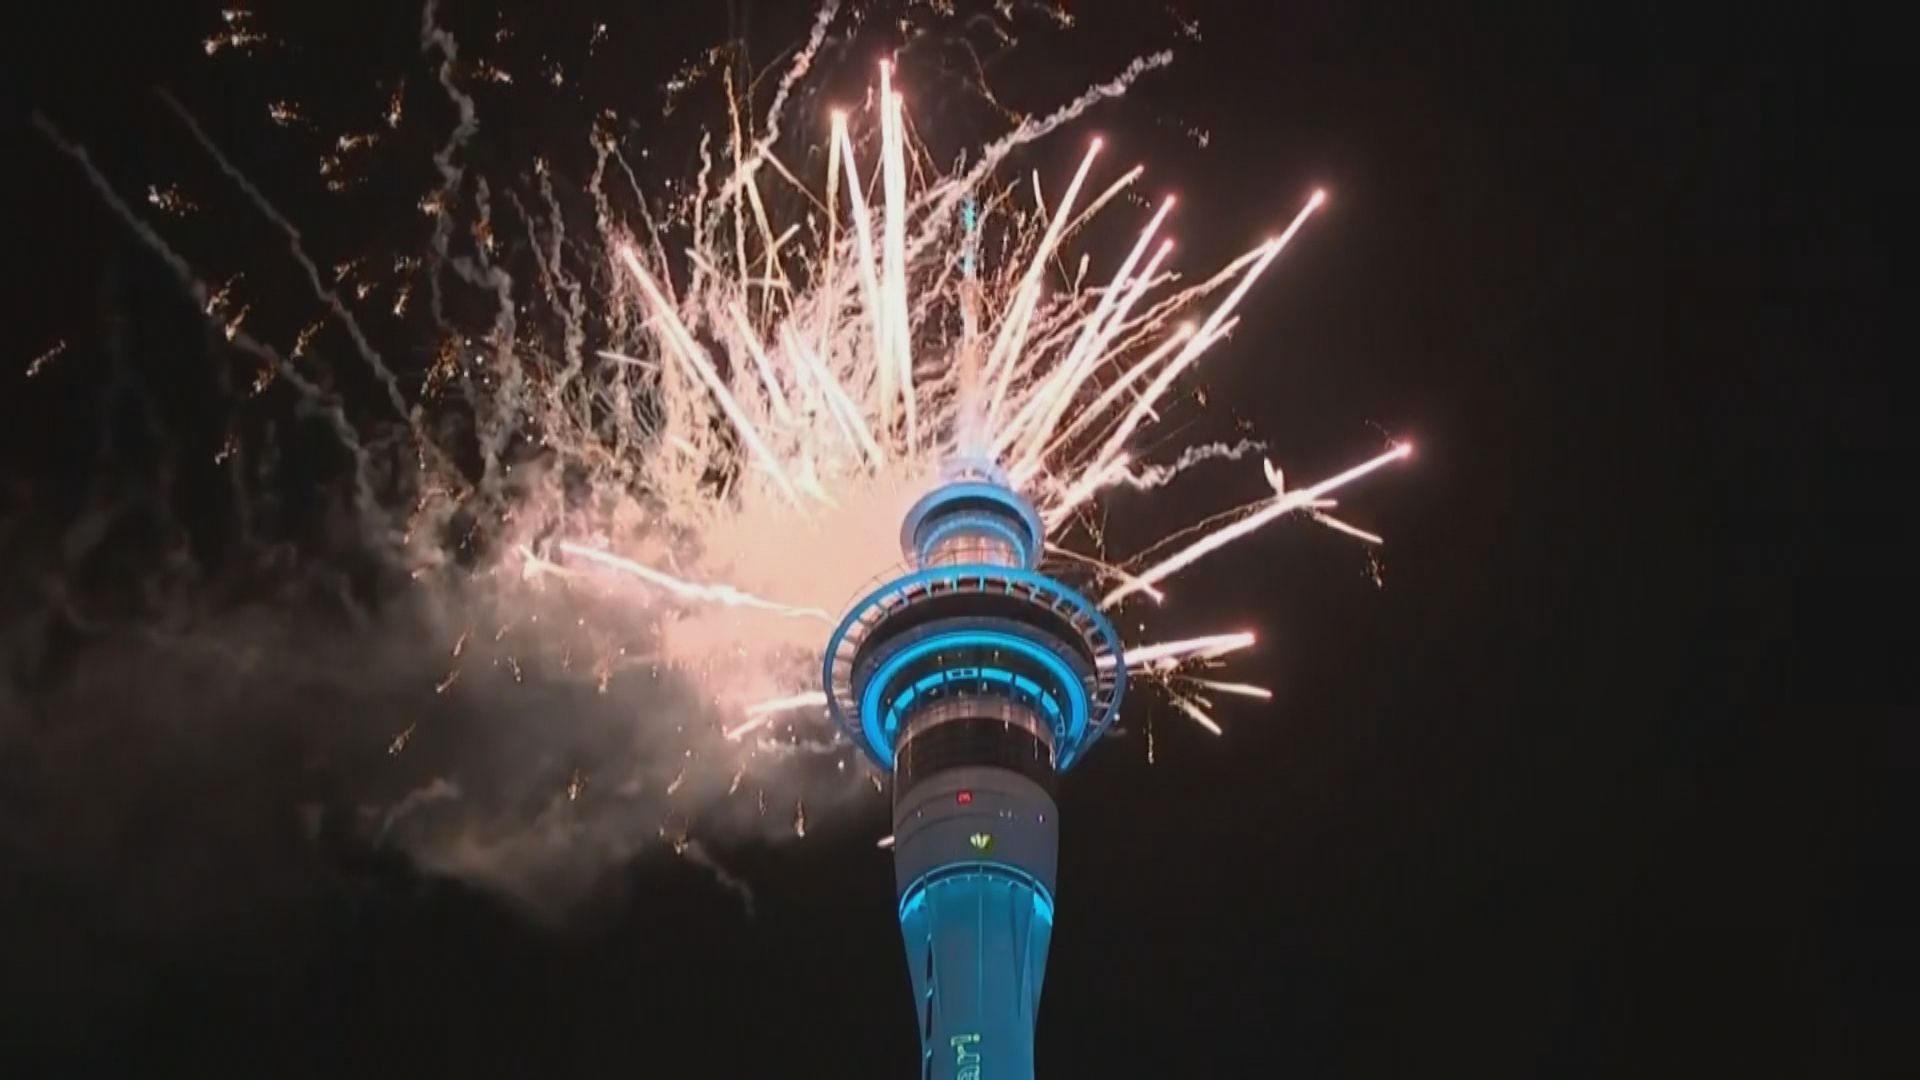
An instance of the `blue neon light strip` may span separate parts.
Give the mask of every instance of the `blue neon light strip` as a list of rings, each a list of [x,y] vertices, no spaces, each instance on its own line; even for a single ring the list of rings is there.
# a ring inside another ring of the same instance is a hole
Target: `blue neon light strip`
[[[975,249],[976,241],[974,235],[977,228],[977,210],[974,197],[970,195],[963,201],[962,212],[963,229],[966,235],[966,241],[963,247],[962,263],[963,273],[970,278],[975,275]]]
[[[906,714],[910,705],[922,693],[946,684],[979,681],[994,682],[1009,686],[1039,703],[1056,729],[1063,727],[1063,710],[1055,697],[1044,688],[1023,676],[995,667],[964,667],[946,669],[927,675],[906,688],[889,706],[883,728],[891,738],[898,730],[900,721]]]
[[[943,650],[966,648],[997,648],[1026,657],[1046,668],[1068,698],[1069,713],[1063,725],[1056,717],[1056,742],[1077,741],[1085,731],[1088,720],[1088,703],[1083,682],[1062,660],[1044,647],[1013,634],[984,631],[970,631],[938,636],[913,646],[892,657],[868,678],[860,709],[863,733],[883,768],[892,768],[894,759],[893,735],[897,734],[898,716],[891,710],[883,710],[880,697],[900,670],[916,661]]]
[[[1103,669],[1099,677],[1112,680],[1106,707],[1070,740],[1056,739],[1056,768],[1063,772],[1076,762],[1083,749],[1101,736],[1117,716],[1128,680],[1118,635],[1109,620],[1088,599],[1051,578],[1038,572],[986,565],[963,565],[922,569],[887,582],[854,605],[833,632],[822,659],[822,685],[828,692],[830,710],[842,728],[883,768],[892,768],[891,740],[881,739],[874,713],[840,697],[835,669],[849,661],[841,655],[847,639],[857,628],[868,630],[877,612],[892,612],[901,593],[942,583],[953,589],[961,579],[978,578],[989,582],[995,591],[1021,586],[1052,596],[1055,608],[1064,607],[1074,623],[1091,625],[1099,641],[1105,641],[1113,666]]]
[[[950,881],[976,876],[997,877],[1028,889],[1032,895],[1036,915],[1050,926],[1054,923],[1055,904],[1050,892],[1038,879],[1025,871],[1006,863],[980,861],[952,864],[941,867],[917,878],[902,895],[898,910],[899,920],[903,923],[927,902],[927,893],[934,887]]]

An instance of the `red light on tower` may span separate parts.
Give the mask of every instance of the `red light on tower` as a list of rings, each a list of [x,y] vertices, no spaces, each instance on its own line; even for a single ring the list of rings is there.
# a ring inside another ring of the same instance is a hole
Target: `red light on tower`
[[[971,790],[961,790],[956,793],[956,803],[959,805],[970,805],[973,798]]]

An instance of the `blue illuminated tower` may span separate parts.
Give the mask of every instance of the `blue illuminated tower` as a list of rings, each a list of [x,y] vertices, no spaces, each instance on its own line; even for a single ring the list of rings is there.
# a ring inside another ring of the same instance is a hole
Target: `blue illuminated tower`
[[[1125,666],[1115,629],[1086,598],[1036,570],[1045,533],[1036,511],[989,466],[957,467],[907,514],[900,539],[911,568],[855,604],[836,630],[826,651],[823,678],[834,719],[881,768],[893,772],[894,855],[899,915],[919,1015],[924,1080],[1026,1080],[1033,1076],[1033,1033],[1053,923],[1058,822],[1054,793],[1057,775],[1073,765],[1114,720],[1126,685]]]

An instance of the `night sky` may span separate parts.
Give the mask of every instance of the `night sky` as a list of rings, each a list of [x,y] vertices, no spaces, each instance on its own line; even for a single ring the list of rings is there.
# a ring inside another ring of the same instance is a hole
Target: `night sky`
[[[1254,625],[1264,642],[1232,672],[1278,688],[1271,707],[1224,707],[1220,740],[1143,696],[1118,734],[1064,782],[1060,913],[1039,1025],[1039,1068],[1045,1076],[1913,1076],[1915,913],[1912,828],[1896,828],[1895,788],[1920,768],[1900,588],[1912,579],[1892,454],[1904,435],[1889,382],[1894,154],[1909,125],[1872,29],[1813,12],[1678,20],[1670,5],[1626,3],[1576,14],[1548,5],[1186,3],[1202,40],[1183,38],[1162,4],[1079,0],[1071,36],[1038,29],[995,85],[1036,110],[1164,42],[1177,62],[1087,122],[1184,200],[1176,231],[1196,266],[1231,253],[1324,184],[1333,202],[1255,295],[1240,331],[1192,384],[1204,423],[1265,438],[1290,477],[1318,477],[1404,436],[1419,454],[1344,498],[1348,519],[1386,535],[1377,573],[1353,541],[1299,522],[1262,533],[1183,578],[1156,632]],[[279,83],[203,54],[217,6],[164,3],[131,18],[86,4],[40,6],[8,30],[8,242],[10,306],[0,388],[0,1075],[735,1077],[912,1075],[916,1047],[879,798],[818,822],[803,839],[715,848],[712,856],[753,891],[752,914],[709,872],[659,847],[619,868],[558,918],[298,823],[311,788],[309,735],[274,717],[208,738],[196,719],[239,690],[183,677],[74,693],[139,625],[272,598],[257,566],[240,573],[218,447],[240,397],[211,374],[244,367],[25,115],[41,109],[129,195],[207,164],[153,92],[175,93],[322,250],[330,197],[263,110]],[[608,20],[624,63],[593,68],[590,91],[637,103],[732,24],[765,64],[806,27],[807,4],[652,3],[504,7],[529,35]],[[416,7],[381,16],[285,14],[309,30],[284,77],[316,111],[418,60]],[[1223,468],[1163,495],[1109,502],[1116,538],[1141,538],[1260,493],[1258,470]],[[272,517],[301,559],[339,565],[364,606],[383,588],[313,513]],[[284,262],[270,232],[237,222],[225,257],[207,227],[148,214],[194,258]],[[290,507],[328,481],[322,437],[288,419],[277,489]],[[499,106],[474,151],[490,166],[542,139],[539,108]],[[378,766],[411,701],[367,722],[362,759]],[[142,590],[179,557],[199,566],[185,592]],[[29,379],[32,358],[63,338],[70,348]]]

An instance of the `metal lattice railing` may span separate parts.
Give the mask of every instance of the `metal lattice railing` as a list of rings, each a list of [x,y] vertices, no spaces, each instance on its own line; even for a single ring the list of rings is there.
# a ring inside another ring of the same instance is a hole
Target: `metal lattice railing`
[[[1113,626],[1087,598],[1049,577],[1032,571],[985,564],[970,564],[917,569],[902,568],[902,572],[868,593],[852,607],[829,643],[824,666],[830,707],[841,726],[857,737],[862,727],[861,707],[852,681],[855,660],[874,630],[899,613],[931,600],[952,595],[1005,595],[1052,613],[1063,625],[1071,628],[1095,663],[1093,674],[1087,677],[1088,725],[1074,744],[1060,747],[1062,767],[1070,763],[1079,747],[1098,738],[1114,720],[1127,682],[1122,647]]]

